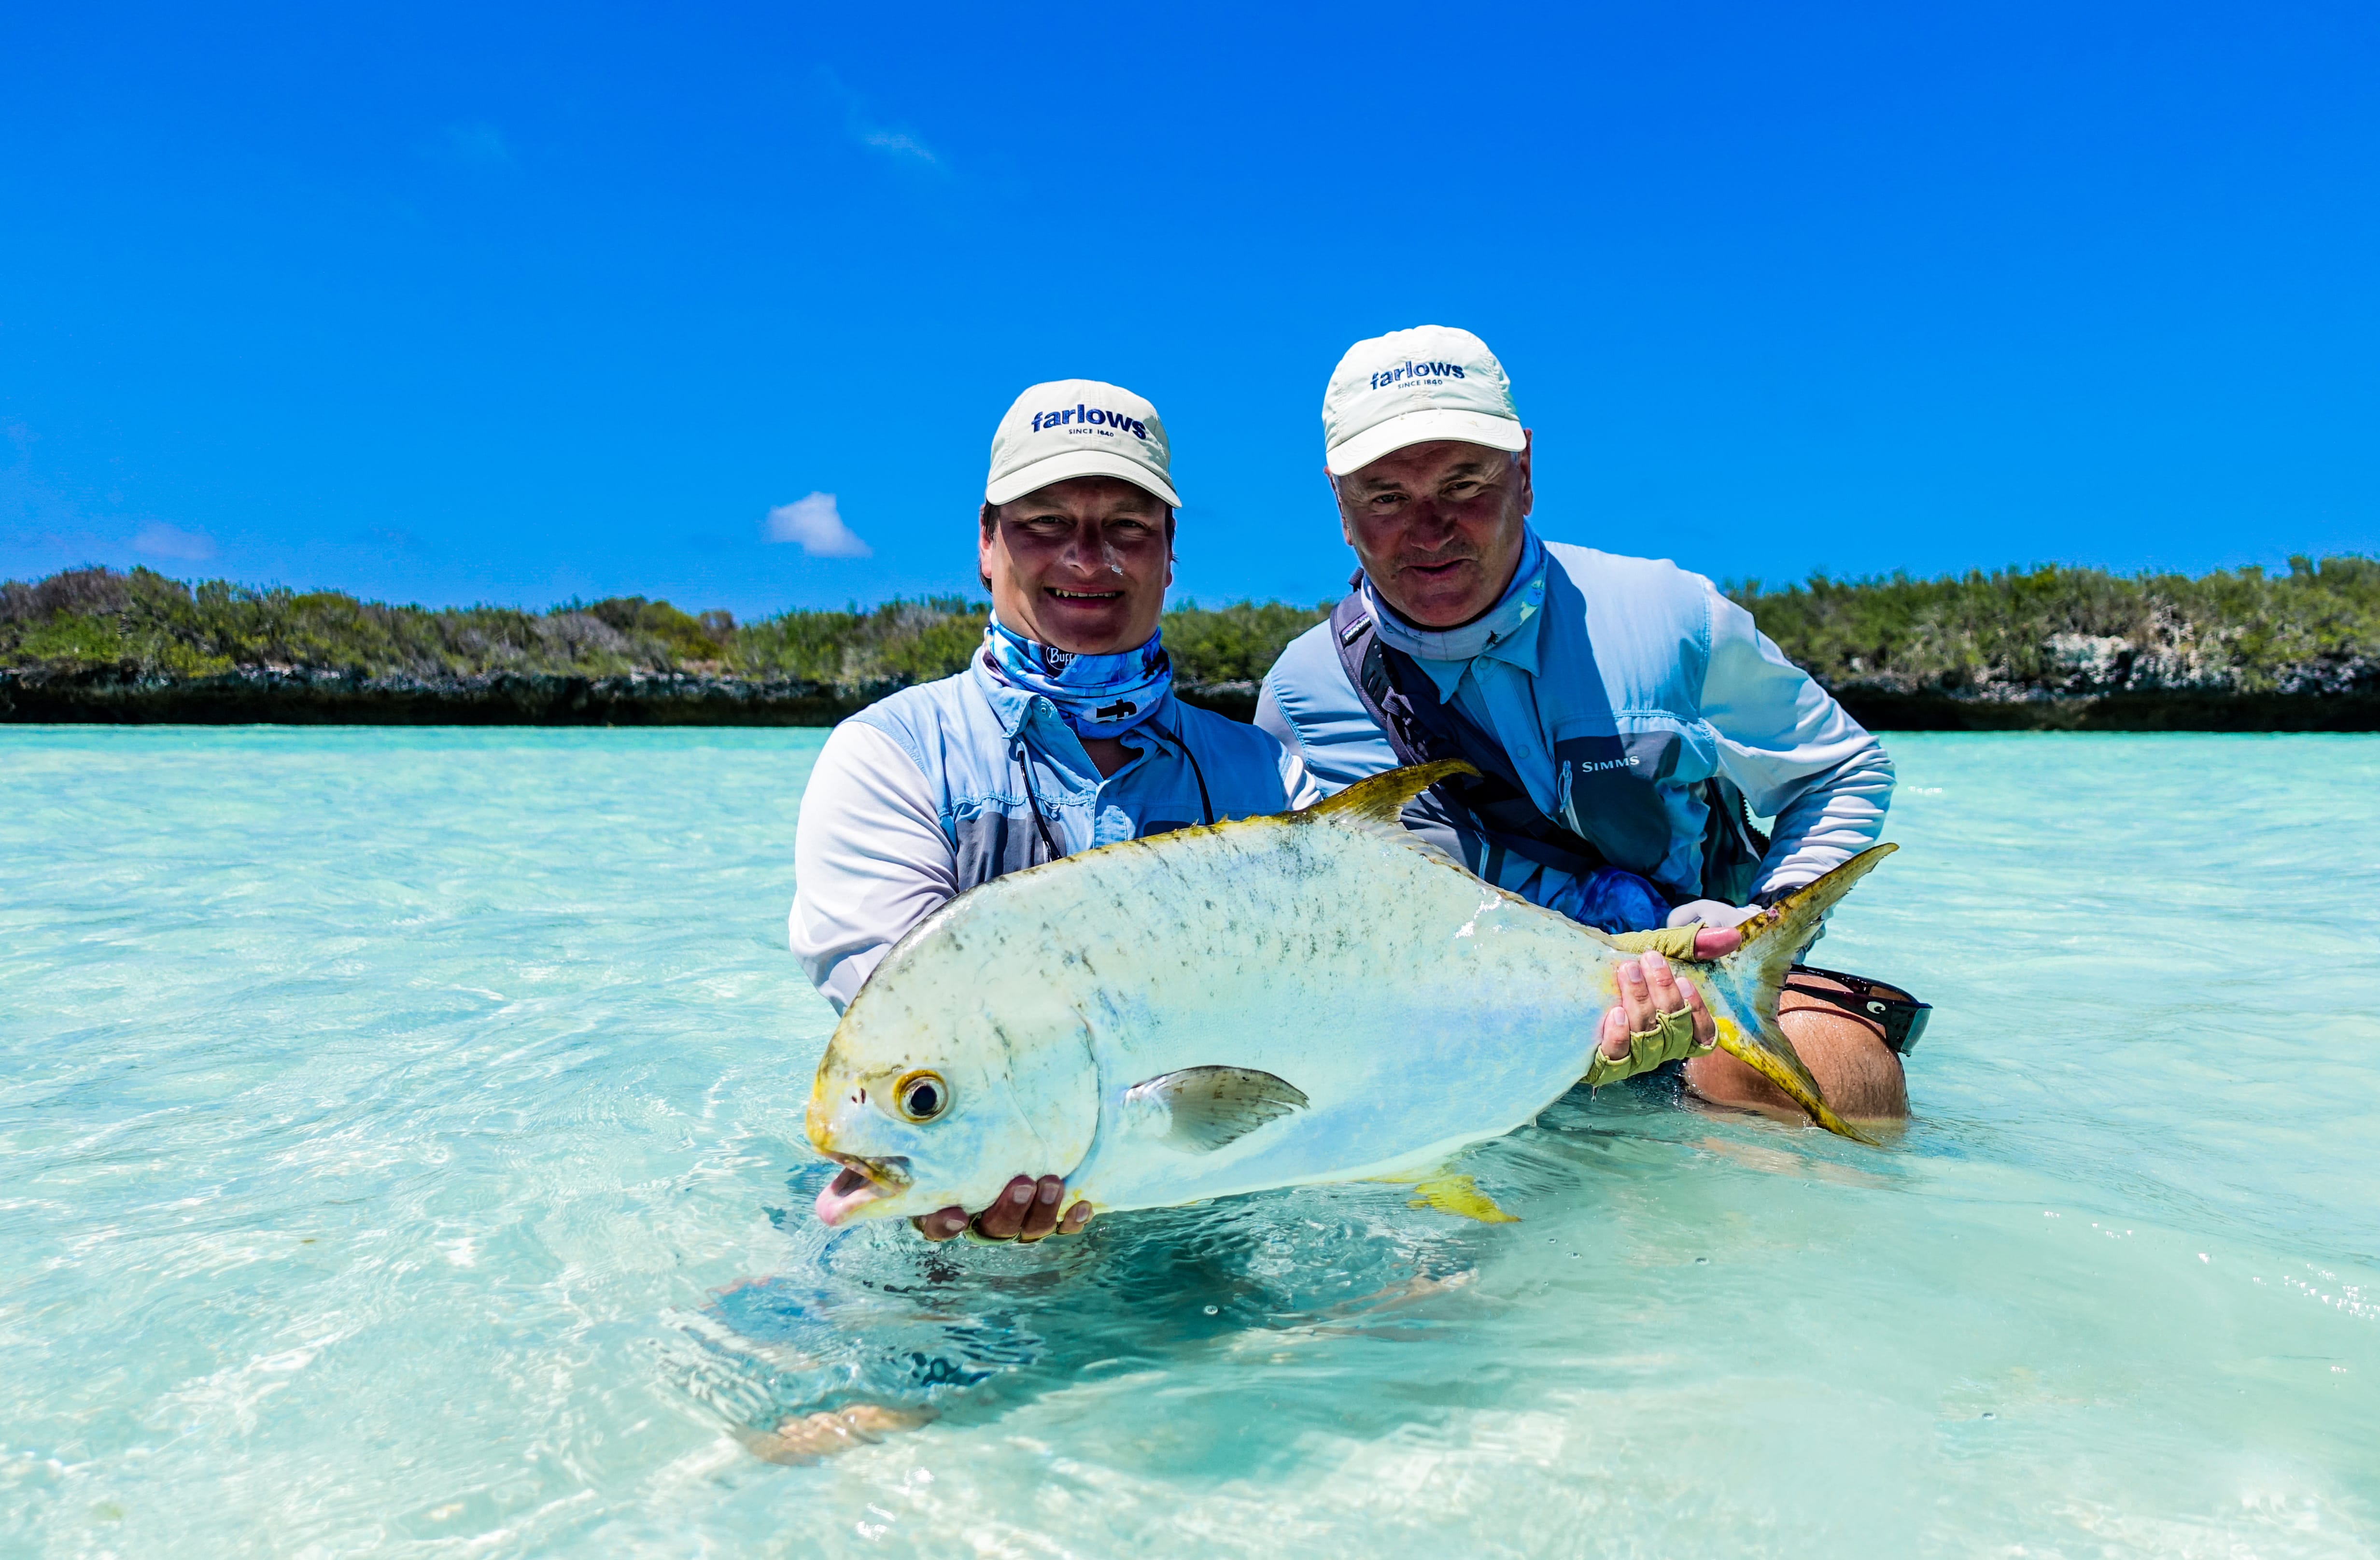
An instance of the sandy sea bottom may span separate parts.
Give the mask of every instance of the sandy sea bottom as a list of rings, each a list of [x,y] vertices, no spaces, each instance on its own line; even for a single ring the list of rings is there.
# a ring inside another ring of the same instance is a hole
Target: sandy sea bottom
[[[1898,856],[1853,897],[1818,958],[1910,983],[1940,1010],[1910,1072],[1919,1119],[1888,1152],[1610,1092],[1572,1099],[1465,1165],[1523,1223],[1490,1227],[1414,1208],[1390,1186],[1310,1190],[1105,1221],[1085,1239],[1026,1250],[929,1249],[894,1228],[827,1235],[806,1213],[825,1171],[803,1145],[799,1112],[832,1017],[782,949],[793,822],[819,732],[15,729],[0,734],[0,1554],[32,1555],[449,1554],[2371,1555],[2380,1533],[2380,740],[2356,737],[1899,737]],[[931,1421],[814,1467],[776,1466],[747,1448],[785,1418],[861,1403],[896,1405]]]

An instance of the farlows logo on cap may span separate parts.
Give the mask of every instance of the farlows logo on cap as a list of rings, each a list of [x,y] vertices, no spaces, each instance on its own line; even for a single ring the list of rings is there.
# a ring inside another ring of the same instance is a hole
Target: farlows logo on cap
[[[1502,366],[1482,340],[1465,330],[1426,324],[1366,340],[1350,348],[1332,373],[1323,405],[1327,469],[1333,477],[1345,476],[1399,449],[1425,441],[1449,439],[1512,452],[1524,448],[1526,441]]]
[[[992,441],[986,501],[1002,504],[1056,482],[1087,476],[1111,476],[1135,484],[1176,508],[1182,503],[1170,482],[1170,450],[1162,424],[1152,404],[1125,389],[1100,381],[1075,380],[1038,384],[1020,394],[1002,420]]]

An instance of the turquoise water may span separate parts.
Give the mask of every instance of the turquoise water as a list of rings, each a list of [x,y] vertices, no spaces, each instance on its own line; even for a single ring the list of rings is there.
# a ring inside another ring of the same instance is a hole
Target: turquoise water
[[[1571,1101],[1466,1165],[1524,1222],[1489,1227],[1409,1207],[1396,1187],[1323,1188],[1104,1221],[1083,1240],[1023,1250],[936,1249],[874,1226],[830,1237],[806,1213],[825,1171],[803,1147],[800,1110],[831,1018],[782,949],[795,812],[819,733],[12,729],[0,739],[0,1554],[1776,1554],[2371,1555],[2380,1543],[2380,740],[2356,737],[1898,737],[1897,856],[1852,899],[1817,958],[1900,977],[1940,1007],[1910,1075],[1918,1120],[1888,1152],[1611,1093]],[[783,1419],[867,1401],[932,1414],[931,1421],[815,1466],[778,1466],[747,1448]]]

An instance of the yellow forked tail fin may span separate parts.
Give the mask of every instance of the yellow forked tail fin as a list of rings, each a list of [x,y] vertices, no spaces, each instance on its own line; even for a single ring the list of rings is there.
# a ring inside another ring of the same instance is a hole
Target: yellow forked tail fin
[[[1816,1084],[1778,1022],[1778,1007],[1788,971],[1815,934],[1823,914],[1898,846],[1882,844],[1870,848],[1742,925],[1742,945],[1717,961],[1711,982],[1728,998],[1727,1006],[1757,1025],[1757,1033],[1749,1034],[1724,1014],[1717,1014],[1719,1046],[1768,1079],[1803,1108],[1817,1124],[1838,1134],[1873,1146],[1877,1140],[1844,1121],[1826,1106]]]

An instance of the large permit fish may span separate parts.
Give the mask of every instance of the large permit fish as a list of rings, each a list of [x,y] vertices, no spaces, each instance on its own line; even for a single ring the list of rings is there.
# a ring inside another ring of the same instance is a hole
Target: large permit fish
[[[1090,851],[996,879],[953,900],[906,934],[872,973],[844,1014],[818,1069],[807,1119],[812,1144],[844,1167],[816,1204],[826,1223],[989,1206],[1014,1174],[1063,1175],[1068,1197],[1101,1212],[1162,1206],[1304,1183],[1425,1177],[1462,1148],[1527,1123],[1582,1080],[1624,954],[1609,937],[1487,884],[1398,824],[1404,802],[1463,764],[1419,765],[1374,777],[1301,812],[1196,827]],[[1720,1046],[1764,1073],[1831,1131],[1862,1136],[1830,1112],[1775,1019],[1782,976],[1827,909],[1895,847],[1876,846],[1742,925],[1742,947],[1715,962],[1677,964],[1713,1012]]]

